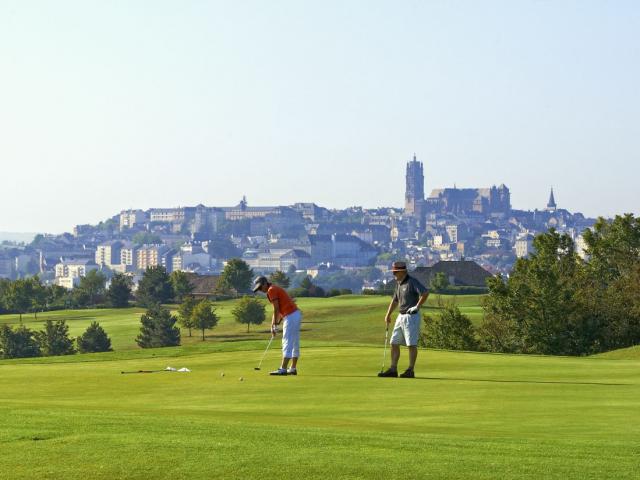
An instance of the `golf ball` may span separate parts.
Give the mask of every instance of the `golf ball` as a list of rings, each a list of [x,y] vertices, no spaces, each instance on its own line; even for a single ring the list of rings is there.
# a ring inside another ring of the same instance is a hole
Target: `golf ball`
[[[221,374],[221,377],[224,377],[225,375],[223,371]]]
[[[240,376],[239,381],[243,381],[243,377],[241,377]]]

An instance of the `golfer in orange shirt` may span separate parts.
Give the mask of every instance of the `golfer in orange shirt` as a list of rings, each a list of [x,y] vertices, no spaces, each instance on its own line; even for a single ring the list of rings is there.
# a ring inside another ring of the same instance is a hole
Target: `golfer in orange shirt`
[[[271,330],[272,336],[276,336],[277,326],[283,320],[282,347],[282,362],[280,368],[274,371],[270,372],[270,375],[297,375],[297,363],[299,356],[300,330],[302,314],[295,303],[290,297],[284,289],[276,285],[271,284],[265,276],[259,276],[254,281],[253,292],[261,291],[266,294],[268,299],[273,307]],[[288,366],[291,359],[291,367]]]

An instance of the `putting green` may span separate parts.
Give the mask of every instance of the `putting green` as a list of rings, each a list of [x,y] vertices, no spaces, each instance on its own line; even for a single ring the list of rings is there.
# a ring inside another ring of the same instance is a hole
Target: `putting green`
[[[637,478],[640,464],[640,361],[421,351],[415,380],[376,378],[382,359],[381,346],[304,347],[299,377],[268,377],[267,369],[278,365],[278,349],[269,352],[262,371],[253,371],[266,343],[245,342],[219,343],[207,342],[202,346],[58,358],[0,362],[0,478],[15,479],[252,479],[403,478],[494,479],[498,478],[567,479]],[[168,366],[192,368],[192,373],[121,374],[121,370],[156,369]]]

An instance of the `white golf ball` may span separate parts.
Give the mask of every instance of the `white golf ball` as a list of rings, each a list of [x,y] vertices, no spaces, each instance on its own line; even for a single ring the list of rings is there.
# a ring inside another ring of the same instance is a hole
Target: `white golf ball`
[[[224,377],[225,375],[223,371],[221,374],[221,377]]]
[[[241,377],[240,376],[239,381],[243,381],[243,377]]]

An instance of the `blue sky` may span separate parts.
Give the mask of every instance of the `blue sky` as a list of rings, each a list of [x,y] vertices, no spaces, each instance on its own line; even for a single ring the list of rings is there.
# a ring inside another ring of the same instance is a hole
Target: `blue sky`
[[[471,187],[505,183],[511,188],[513,208],[543,208],[552,184],[560,207],[594,216],[638,211],[640,162],[640,2],[572,1],[179,1],[40,2],[3,0],[0,11],[0,231],[68,231],[77,223],[96,223],[124,209],[192,205],[234,205],[245,193],[251,205],[312,201],[327,207],[403,205],[404,165],[414,153],[425,163],[426,191],[447,186]]]

